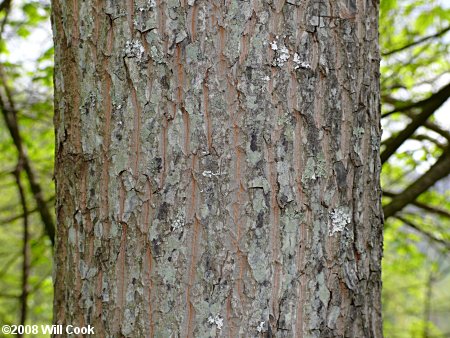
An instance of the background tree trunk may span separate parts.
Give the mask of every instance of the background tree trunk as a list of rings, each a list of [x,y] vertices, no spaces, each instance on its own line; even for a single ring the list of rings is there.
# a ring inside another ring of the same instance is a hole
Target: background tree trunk
[[[377,1],[324,1],[292,0],[288,1],[186,0],[70,1],[54,0],[56,134],[57,229],[54,321],[59,324],[94,325],[97,337],[254,337],[382,337],[380,294],[381,283],[382,219],[379,182],[380,164],[378,13]]]

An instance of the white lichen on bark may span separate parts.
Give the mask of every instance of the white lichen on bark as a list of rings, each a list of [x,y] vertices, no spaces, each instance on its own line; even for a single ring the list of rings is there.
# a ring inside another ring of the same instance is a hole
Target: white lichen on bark
[[[351,220],[351,216],[349,212],[348,213],[348,208],[340,207],[331,211],[330,216],[331,221],[330,224],[330,228],[329,232],[330,236],[332,236],[337,232],[343,232],[346,228],[347,225],[350,224]]]
[[[208,317],[208,323],[216,326],[218,330],[221,330],[224,324],[223,322],[223,318],[218,314],[217,315],[213,317],[213,316]]]

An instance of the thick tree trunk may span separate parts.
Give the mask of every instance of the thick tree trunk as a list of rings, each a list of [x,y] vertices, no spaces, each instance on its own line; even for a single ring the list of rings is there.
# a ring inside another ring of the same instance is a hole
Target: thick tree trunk
[[[71,1],[53,0],[56,65],[55,74],[57,163],[56,168],[58,229],[55,264],[55,324],[94,325],[97,337],[382,337],[380,291],[381,286],[382,222],[379,181],[379,60],[377,27],[378,1],[346,0],[333,1],[293,0],[288,1],[186,0]]]

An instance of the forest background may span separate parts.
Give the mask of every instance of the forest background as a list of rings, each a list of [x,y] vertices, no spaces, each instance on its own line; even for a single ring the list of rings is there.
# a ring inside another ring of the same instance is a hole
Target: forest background
[[[450,2],[443,0],[381,0],[380,27],[382,117],[383,135],[381,152],[383,199],[385,218],[383,272],[383,311],[385,336],[395,338],[418,337],[425,338],[450,337],[450,159],[450,52]],[[0,6],[0,142],[0,324],[52,324],[52,260],[55,223],[53,170],[54,152],[53,108],[53,43],[49,19],[50,3],[46,0],[2,0]]]

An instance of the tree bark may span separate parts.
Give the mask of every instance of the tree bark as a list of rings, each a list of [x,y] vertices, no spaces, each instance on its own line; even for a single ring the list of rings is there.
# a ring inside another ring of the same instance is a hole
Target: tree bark
[[[380,298],[381,294],[382,219],[379,182],[380,162],[378,12],[378,1],[223,1],[187,0],[69,1],[53,0],[53,26],[55,37],[55,95],[57,222],[54,322],[58,324],[93,325],[99,337],[382,337]]]

